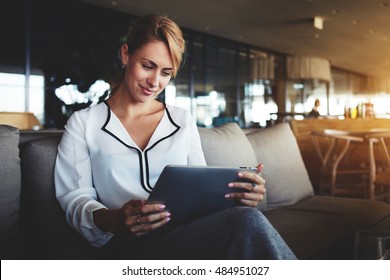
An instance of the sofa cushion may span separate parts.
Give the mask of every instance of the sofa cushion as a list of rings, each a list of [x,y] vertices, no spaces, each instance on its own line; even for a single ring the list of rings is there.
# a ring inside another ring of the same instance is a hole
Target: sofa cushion
[[[241,167],[242,166],[256,166],[257,162],[255,154],[250,143],[241,128],[235,123],[229,123],[215,128],[205,128],[199,127],[198,129],[200,134],[202,146],[204,152],[207,165],[212,166]]]
[[[0,237],[0,251],[1,259],[15,258],[17,251],[17,247],[18,223],[20,202],[21,182],[21,176],[19,152],[19,132],[17,128],[6,125],[0,125],[0,162],[1,160],[0,175],[1,180],[0,183]]]
[[[207,165],[212,166],[241,167],[252,167],[257,166],[258,163],[253,149],[248,139],[242,129],[235,123],[228,123],[215,128],[205,128],[199,127],[198,129],[200,134],[202,146]],[[259,203],[257,208],[262,211],[267,210],[267,195],[265,195],[263,201]]]
[[[20,148],[21,152],[22,184],[22,207],[21,216],[25,227],[23,239],[27,242],[23,246],[23,253],[25,258],[39,259],[43,258],[58,259],[65,259],[69,258],[76,259],[94,258],[97,256],[94,248],[88,245],[86,241],[67,224],[64,211],[61,208],[55,196],[54,179],[54,169],[58,144],[60,140],[60,136],[47,138],[30,141],[21,144]]]
[[[278,231],[299,259],[353,259],[354,248],[353,247],[355,231],[372,228],[386,230],[390,230],[390,209],[388,204],[381,202],[371,200],[348,198],[321,196],[314,196],[287,207],[275,209],[268,211],[265,214],[272,224]]]
[[[267,193],[267,208],[270,209],[290,205],[313,195],[313,188],[306,169],[295,138],[288,123],[281,123],[269,128],[256,131],[246,134],[255,152],[258,162],[264,163],[262,175],[266,181]]]

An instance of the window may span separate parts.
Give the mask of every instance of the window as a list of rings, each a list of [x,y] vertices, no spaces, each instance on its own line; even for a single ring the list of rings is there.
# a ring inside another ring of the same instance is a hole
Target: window
[[[41,75],[30,75],[29,82],[29,91],[27,95],[25,90],[26,86],[26,79],[24,74],[4,73],[0,73],[0,111],[9,112],[32,112],[42,124],[44,121],[44,77]]]

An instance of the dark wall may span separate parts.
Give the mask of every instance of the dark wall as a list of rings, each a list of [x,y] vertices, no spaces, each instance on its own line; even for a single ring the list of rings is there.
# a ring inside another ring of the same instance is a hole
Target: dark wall
[[[8,15],[8,17],[2,17],[1,36],[0,67],[10,72],[24,73],[28,64],[32,74],[37,73],[45,75],[45,126],[61,128],[66,120],[61,111],[63,104],[54,94],[55,88],[68,83],[77,84],[79,92],[86,92],[97,79],[108,81],[119,72],[120,66],[118,56],[118,50],[126,35],[128,28],[136,18],[127,14],[72,0],[26,0],[22,1],[3,1],[1,10],[3,15]]]
[[[20,1],[3,1],[0,11],[2,15],[0,28],[1,32],[0,71],[20,73],[28,73],[31,68],[30,74],[43,74],[45,79],[45,105],[44,128],[62,128],[71,112],[90,104],[75,104],[70,108],[63,103],[55,94],[55,89],[66,84],[77,84],[79,92],[86,92],[92,83],[99,79],[108,82],[120,72],[120,61],[118,55],[120,45],[124,42],[129,27],[139,17],[74,0],[24,0]],[[221,92],[226,100],[226,111],[222,112],[229,117],[244,120],[242,102],[245,98],[243,90],[249,81],[249,58],[251,46],[238,42],[182,28],[187,42],[187,50],[185,63],[175,80],[178,90],[178,96],[189,97],[193,100],[214,90]],[[164,93],[160,97],[163,101]]]

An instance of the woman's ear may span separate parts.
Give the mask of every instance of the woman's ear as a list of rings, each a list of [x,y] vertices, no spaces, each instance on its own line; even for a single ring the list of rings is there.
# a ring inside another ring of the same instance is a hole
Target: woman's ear
[[[126,66],[127,65],[129,56],[128,51],[128,47],[126,43],[124,43],[121,47],[121,59],[122,65]]]

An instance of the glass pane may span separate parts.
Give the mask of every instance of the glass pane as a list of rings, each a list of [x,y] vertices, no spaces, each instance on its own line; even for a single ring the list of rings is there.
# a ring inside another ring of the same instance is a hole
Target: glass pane
[[[11,112],[25,112],[25,75],[21,74],[0,73],[0,111]]]
[[[25,81],[25,75],[21,74],[7,73],[0,73],[0,111],[7,112],[25,112],[25,111],[34,113],[42,125],[44,120],[44,77],[41,75],[30,75],[29,90],[28,108],[26,108]]]
[[[34,114],[40,122],[42,124],[44,124],[44,77],[41,75],[31,75],[30,78],[29,85],[30,83],[29,100],[29,106],[28,111],[33,112]]]
[[[184,33],[184,36],[186,41],[186,45],[187,53],[185,53],[181,67],[178,72],[176,77],[172,80],[166,88],[164,92],[164,101],[166,104],[178,106],[191,112],[192,108],[191,107],[191,98],[189,74],[191,61],[189,60],[188,53],[190,49],[190,38],[188,38],[188,34]]]
[[[199,36],[194,35],[192,45],[192,51],[189,55],[192,57],[190,59],[192,63],[191,65],[192,69],[193,84],[194,98],[192,105],[193,106],[192,111],[193,115],[196,119],[199,126],[204,126],[204,121],[206,117],[204,113],[203,106],[201,101],[198,102],[198,96],[202,96],[205,92],[205,88],[204,83],[205,85],[204,62],[204,57],[203,38]]]
[[[243,104],[244,126],[249,127],[266,127],[271,125],[273,119],[276,119],[276,114],[278,110],[277,106],[275,102],[272,90],[272,80],[274,76],[275,69],[273,56],[257,50],[251,49],[247,55],[246,63],[242,54],[240,55],[241,61],[240,59],[241,64],[245,65],[245,69],[241,68],[244,72],[247,69],[246,81],[244,85],[244,97]],[[240,79],[244,81],[243,75]]]
[[[204,123],[207,126],[218,126],[228,122],[238,122],[237,84],[237,80],[236,76],[237,72],[236,68],[237,64],[237,53],[235,45],[224,42],[211,39],[208,39],[206,44],[205,63],[206,68],[205,91],[203,96],[196,97],[199,99],[202,98],[202,102],[205,116]]]
[[[291,117],[297,119],[302,119],[311,111],[314,106],[316,98],[320,101],[320,105],[318,109],[320,115],[324,116],[328,115],[328,104],[327,95],[326,82],[317,80],[291,80],[286,84],[288,84],[287,91],[287,103],[286,101],[287,112],[289,112]]]

